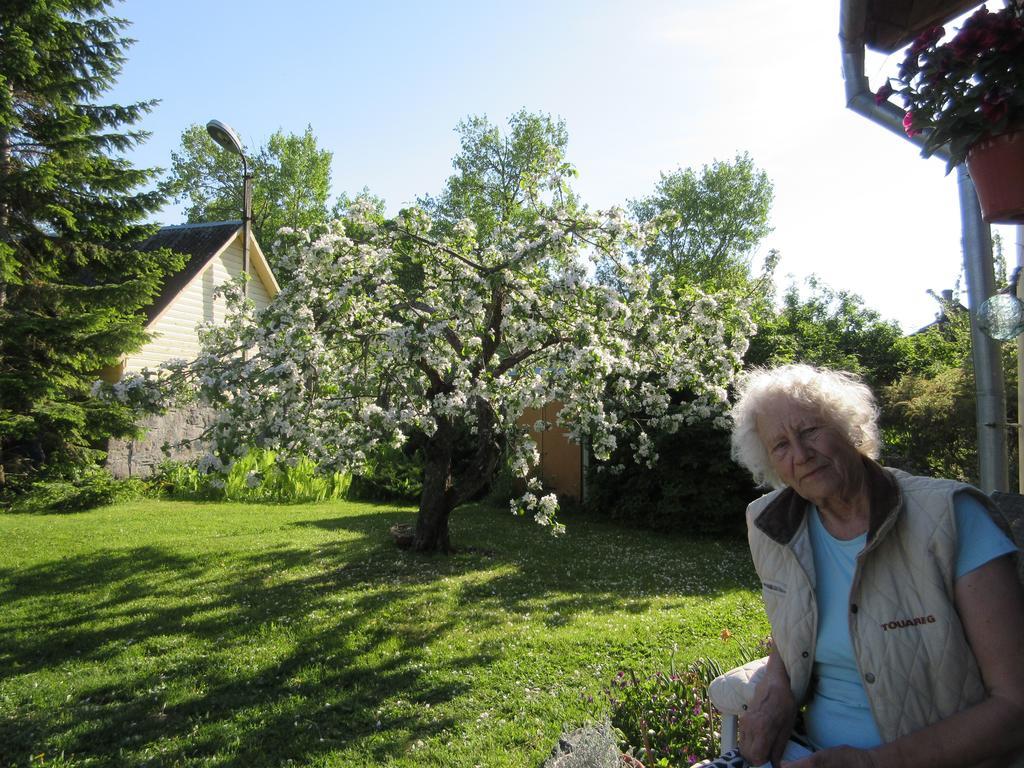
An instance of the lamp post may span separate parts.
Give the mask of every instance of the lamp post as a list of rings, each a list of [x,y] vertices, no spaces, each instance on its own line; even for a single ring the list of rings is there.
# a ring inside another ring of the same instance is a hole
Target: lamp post
[[[206,126],[209,135],[218,145],[241,158],[243,166],[243,260],[242,268],[243,274],[243,297],[247,296],[247,285],[249,274],[249,247],[252,213],[252,178],[242,144],[237,134],[230,126],[217,120],[210,120]]]
[[[1024,494],[1024,427],[1019,426],[1024,422],[1024,335],[1019,335],[1017,339],[1017,405],[1018,413],[1017,417],[1018,427],[1018,494]],[[1016,226],[1017,242],[1017,262],[1018,276],[1020,270],[1024,268],[1024,224]],[[1024,281],[1020,280],[1019,275],[1016,284],[1016,294],[1018,299],[1024,299]]]

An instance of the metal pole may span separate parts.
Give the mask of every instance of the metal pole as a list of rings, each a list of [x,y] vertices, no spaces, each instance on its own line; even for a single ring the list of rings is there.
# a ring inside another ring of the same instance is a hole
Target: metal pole
[[[1024,415],[1024,370],[1024,334],[1017,336],[1017,411],[1018,479],[1018,493],[1024,493],[1024,427],[1021,426]],[[1018,225],[1016,229],[1016,240],[1017,264],[1018,268],[1024,268],[1024,225]],[[1024,301],[1024,280],[1018,278],[1016,288],[1018,298]]]
[[[242,155],[244,179],[243,190],[243,262],[242,266],[243,280],[243,297],[247,297],[247,286],[248,282],[250,237],[252,214],[252,177],[249,171],[244,154]]]
[[[978,325],[976,313],[983,301],[995,293],[990,228],[983,222],[974,184],[962,163],[957,169],[963,238],[964,265],[967,282],[975,380],[980,488],[985,492],[1007,491],[1009,487],[1005,403],[1005,389],[998,344],[983,333]]]

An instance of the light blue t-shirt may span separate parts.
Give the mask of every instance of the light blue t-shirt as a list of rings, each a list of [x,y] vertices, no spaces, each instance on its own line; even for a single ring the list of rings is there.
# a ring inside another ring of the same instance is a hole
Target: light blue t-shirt
[[[857,669],[850,637],[847,610],[857,556],[866,544],[866,533],[848,541],[836,539],[824,528],[817,508],[812,506],[808,521],[814,560],[818,609],[818,625],[814,669],[815,688],[805,714],[806,734],[817,749],[846,745],[863,748],[876,746],[882,742]],[[955,575],[956,579],[996,558],[1017,550],[1013,544],[991,519],[979,501],[969,495],[960,493],[953,498],[958,532]]]

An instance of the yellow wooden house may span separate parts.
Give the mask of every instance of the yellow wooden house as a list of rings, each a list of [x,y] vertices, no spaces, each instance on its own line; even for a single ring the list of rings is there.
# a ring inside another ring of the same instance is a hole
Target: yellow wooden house
[[[241,275],[243,262],[243,226],[240,220],[163,227],[140,246],[140,250],[148,251],[166,248],[185,255],[189,258],[181,272],[169,277],[154,304],[147,309],[146,330],[153,338],[140,349],[126,356],[120,364],[104,371],[103,379],[116,382],[126,373],[156,368],[170,359],[194,359],[200,351],[198,328],[202,324],[223,321],[227,312],[224,297],[215,296],[215,288]],[[172,444],[199,436],[212,416],[200,409],[189,408],[144,420],[146,436],[139,440],[111,440],[108,448],[107,467],[116,477],[145,476],[169,456],[160,449],[164,443]],[[267,306],[280,288],[259,244],[250,233],[247,294],[258,310]],[[177,459],[188,459],[200,449],[196,446],[192,449],[177,449],[170,455]]]
[[[126,356],[119,366],[105,372],[104,378],[115,381],[127,372],[137,372],[147,367],[153,369],[169,359],[193,359],[199,352],[198,326],[203,323],[223,321],[226,310],[224,298],[214,296],[215,289],[241,274],[243,259],[243,223],[235,221],[165,226],[139,246],[141,251],[149,251],[166,248],[189,257],[185,267],[167,280],[154,304],[147,309],[146,331],[154,337],[141,349]],[[258,243],[250,233],[248,295],[258,310],[264,308],[281,289]]]

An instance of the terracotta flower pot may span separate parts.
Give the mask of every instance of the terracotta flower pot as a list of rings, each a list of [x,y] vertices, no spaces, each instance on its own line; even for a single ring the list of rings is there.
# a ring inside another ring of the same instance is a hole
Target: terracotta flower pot
[[[1017,130],[992,137],[978,142],[969,150],[966,161],[969,173],[974,183],[978,195],[983,217],[986,222],[993,223],[1024,224],[1024,130]]]

